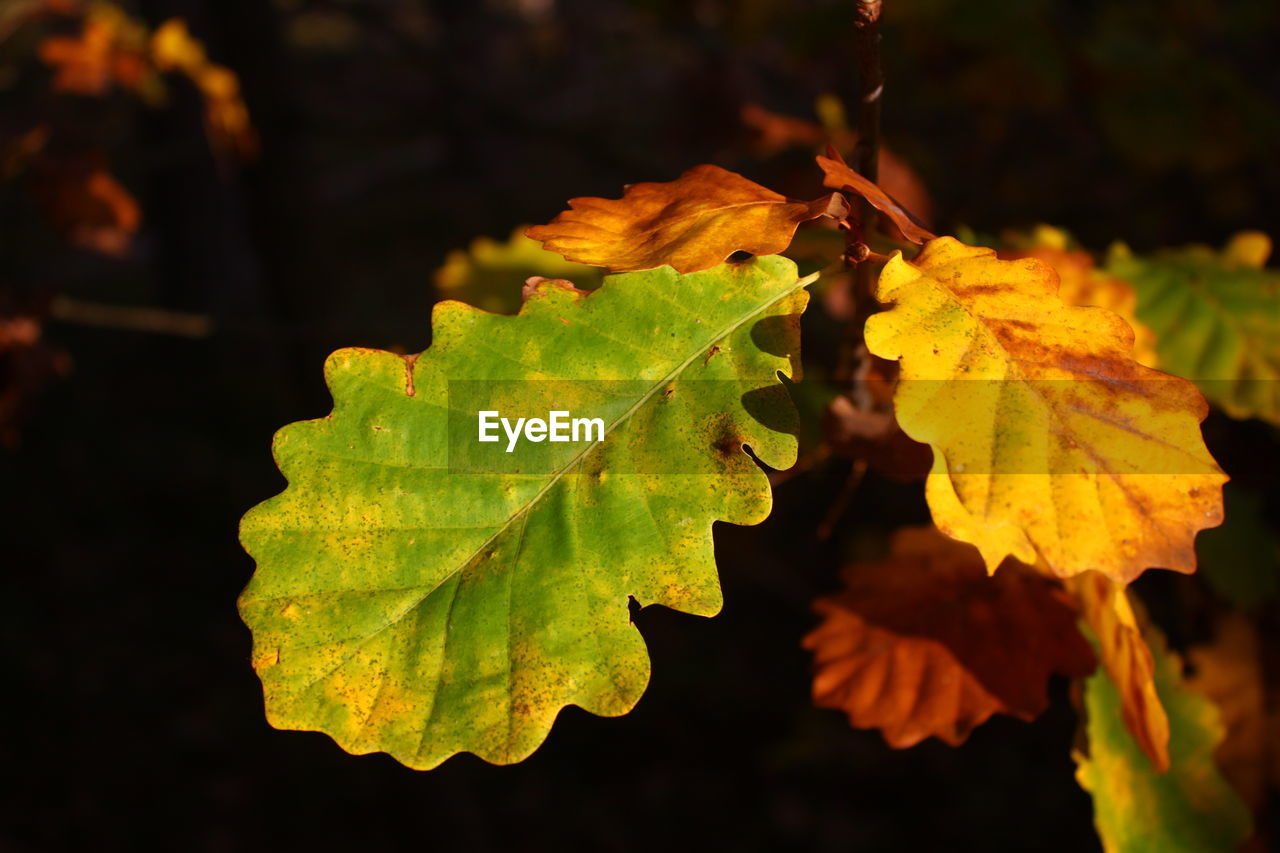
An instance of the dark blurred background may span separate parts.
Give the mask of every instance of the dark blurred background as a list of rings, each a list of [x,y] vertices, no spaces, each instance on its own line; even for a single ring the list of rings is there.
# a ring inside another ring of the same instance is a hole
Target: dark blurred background
[[[1032,725],[996,717],[956,750],[933,741],[903,752],[809,704],[808,657],[800,648],[813,596],[829,590],[858,533],[928,518],[918,488],[877,481],[853,500],[845,534],[821,543],[813,532],[842,484],[838,474],[780,486],[776,515],[757,529],[717,526],[726,611],[710,621],[650,608],[637,617],[655,660],[652,684],[633,715],[608,721],[568,708],[544,746],[523,765],[497,769],[465,755],[428,774],[407,770],[385,756],[347,757],[326,736],[270,730],[234,601],[254,568],[235,540],[239,515],[284,486],[268,451],[276,427],[329,411],[320,368],[327,352],[349,344],[417,351],[428,345],[432,274],[450,249],[556,215],[570,195],[617,196],[625,183],[672,179],[691,165],[713,161],[801,197],[818,187],[804,150],[761,158],[739,116],[746,103],[810,120],[820,94],[857,102],[849,0],[145,0],[130,8],[153,24],[181,15],[215,60],[236,71],[261,142],[258,158],[239,166],[209,149],[198,92],[175,84],[167,107],[123,109],[110,98],[75,106],[144,213],[131,251],[116,259],[68,247],[14,190],[0,192],[0,282],[18,294],[190,312],[210,319],[213,334],[195,339],[49,321],[43,337],[69,357],[70,373],[44,390],[12,447],[0,450],[4,682],[0,850],[516,849],[940,850],[1096,850],[1088,798],[1073,782],[1074,715],[1059,683],[1052,711]],[[1280,236],[1280,62],[1280,4],[1186,0],[885,0],[885,135],[933,195],[936,225],[989,232],[1046,222],[1067,228],[1094,249],[1123,238],[1136,249],[1222,239],[1246,226]],[[25,75],[0,81],[6,127],[49,104]]]

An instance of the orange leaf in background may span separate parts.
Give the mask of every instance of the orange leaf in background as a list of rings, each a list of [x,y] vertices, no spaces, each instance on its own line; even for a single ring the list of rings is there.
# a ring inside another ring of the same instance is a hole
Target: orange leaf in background
[[[62,200],[71,207],[66,214],[78,217],[70,229],[70,238],[78,245],[106,254],[119,256],[125,254],[140,223],[141,213],[137,203],[124,187],[110,174],[103,170],[95,170],[85,179],[82,195],[70,186],[72,195]]]
[[[152,35],[150,48],[153,61],[161,71],[182,73],[192,80],[205,99],[207,132],[215,148],[232,151],[246,159],[256,155],[258,147],[257,136],[252,127],[248,110],[243,100],[237,75],[227,68],[209,61],[203,44],[191,35],[185,21],[179,17],[164,22]]]
[[[892,222],[907,240],[921,244],[935,238],[933,234],[918,223],[901,205],[884,190],[849,167],[834,147],[828,147],[827,156],[817,156],[817,161],[825,176],[824,185],[830,188],[851,192],[863,198]]]
[[[766,256],[786,250],[800,223],[824,216],[843,220],[849,210],[843,198],[833,193],[810,202],[795,201],[717,166],[701,164],[668,183],[642,183],[629,186],[621,199],[577,198],[549,224],[530,228],[526,235],[569,260],[618,272],[646,270],[668,264],[683,274],[715,267],[737,251]]]
[[[104,5],[96,7],[84,20],[82,31],[78,38],[59,36],[48,37],[39,46],[40,59],[55,69],[53,87],[55,91],[90,96],[101,95],[116,83],[125,89],[140,90],[146,83],[151,69],[141,48],[141,30],[115,7]]]
[[[814,701],[817,706],[844,710],[855,728],[879,728],[891,747],[906,748],[932,735],[956,746],[976,727],[997,711],[1030,721],[1047,707],[1047,682],[1052,672],[1079,678],[1095,669],[1095,656],[1076,628],[1076,616],[1066,596],[1046,579],[1010,560],[990,577],[976,548],[949,538],[932,527],[899,529],[892,539],[889,557],[881,563],[853,565],[845,570],[846,589],[835,595],[816,600],[814,607],[825,621],[805,638],[804,646],[815,653]]]
[[[55,90],[80,94],[95,95],[106,91],[112,80],[110,64],[110,42],[104,39],[96,29],[87,24],[82,38],[58,37],[49,37],[41,45],[39,51],[42,61],[56,69],[53,84]]]
[[[1097,638],[1102,663],[1121,698],[1123,719],[1127,728],[1158,771],[1165,772],[1170,766],[1169,750],[1170,728],[1166,712],[1156,691],[1154,659],[1142,632],[1138,617],[1129,599],[1126,587],[1094,570],[1068,579],[1065,584],[1078,601],[1083,619]]]
[[[841,106],[841,122],[829,128],[815,122],[772,112],[752,102],[743,106],[740,112],[741,122],[756,135],[752,147],[756,156],[766,158],[788,149],[803,148],[823,151],[828,144],[847,154],[855,150],[859,137],[858,133],[844,125]],[[923,182],[911,165],[883,143],[879,149],[877,182],[887,194],[927,226],[932,220],[933,202]]]
[[[1189,649],[1187,656],[1196,673],[1186,682],[1190,688],[1208,697],[1218,707],[1227,735],[1215,752],[1215,760],[1224,775],[1256,814],[1266,801],[1269,769],[1277,773],[1276,783],[1280,784],[1280,715],[1268,714],[1258,632],[1248,617],[1237,611],[1220,621],[1213,643]]]
[[[248,110],[240,94],[238,77],[230,70],[218,65],[208,65],[199,71],[194,81],[206,99],[206,121],[209,134],[215,146],[233,150],[246,159],[252,157],[257,153],[257,137],[251,125]]]
[[[770,111],[755,103],[749,103],[742,106],[739,117],[742,123],[754,133],[753,148],[757,157],[768,157],[790,148],[801,147],[812,147],[819,148],[829,143],[835,144],[838,148],[845,149],[850,142],[847,136],[837,140],[831,138],[831,134],[818,123]]]
[[[1069,248],[1067,235],[1058,229],[1040,225],[1033,231],[1028,245],[1018,248],[999,250],[998,255],[1002,259],[1036,258],[1052,266],[1060,276],[1059,297],[1066,305],[1102,307],[1122,317],[1135,330],[1134,359],[1147,367],[1158,367],[1154,332],[1136,318],[1137,294],[1129,283],[1096,268],[1093,257],[1086,251]]]
[[[137,203],[124,187],[93,158],[79,160],[51,159],[41,163],[36,171],[33,192],[54,226],[67,239],[78,246],[112,256],[120,256],[126,253],[141,221],[141,212]]]

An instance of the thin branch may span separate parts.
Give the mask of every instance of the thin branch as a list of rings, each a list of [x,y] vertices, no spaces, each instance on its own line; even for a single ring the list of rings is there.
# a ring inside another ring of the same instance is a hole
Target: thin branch
[[[117,305],[85,301],[59,295],[49,302],[48,320],[55,323],[92,327],[121,332],[164,335],[194,339],[208,339],[215,336],[317,342],[336,347],[352,342],[400,351],[393,342],[404,340],[404,329],[386,327],[318,326],[308,323],[289,325],[218,319],[205,314],[174,311],[155,307]]]
[[[816,536],[821,541],[825,541],[830,538],[847,511],[858,488],[862,482],[868,467],[866,460],[858,459],[853,462],[849,473],[841,489],[817,529]]]
[[[61,322],[95,327],[160,334],[191,338],[206,338],[213,332],[213,322],[208,316],[146,307],[123,306],[86,302],[58,295],[51,302],[49,308],[50,318]]]
[[[881,106],[884,84],[880,58],[880,36],[879,23],[883,0],[857,0],[855,7],[854,36],[855,56],[859,80],[858,140],[854,153],[852,166],[855,171],[872,182],[877,182],[880,142]],[[859,198],[858,218],[863,242],[868,239],[875,226],[878,212],[865,198]],[[860,263],[856,272],[859,283],[858,297],[863,299],[870,290],[870,267]]]
[[[854,156],[853,168],[860,174],[874,182],[878,180],[878,160],[880,141],[881,104],[884,82],[880,59],[880,36],[879,23],[883,0],[858,0],[855,7],[855,56],[858,68],[860,92],[857,130],[859,137]]]
[[[859,80],[858,141],[851,165],[854,170],[871,181],[877,181],[880,144],[881,105],[884,86],[880,55],[880,22],[883,0],[858,0],[855,4],[854,37],[855,58]],[[836,379],[851,381],[857,364],[866,357],[863,341],[863,331],[871,299],[873,267],[869,260],[880,260],[865,244],[877,224],[878,212],[865,198],[859,198],[857,206],[857,228],[849,230],[846,236],[845,261],[854,268],[852,287],[854,312],[847,325],[836,372]]]

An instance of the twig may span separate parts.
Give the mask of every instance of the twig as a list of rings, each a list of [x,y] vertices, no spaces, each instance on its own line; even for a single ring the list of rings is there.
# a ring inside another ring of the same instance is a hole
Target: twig
[[[881,104],[884,86],[880,57],[880,34],[879,25],[883,0],[855,0],[854,45],[859,81],[858,140],[851,165],[854,170],[873,182],[877,180],[880,142]],[[845,256],[846,263],[853,266],[853,295],[854,312],[847,325],[835,377],[843,381],[851,380],[858,362],[865,358],[862,336],[871,296],[873,267],[867,261],[881,259],[865,245],[876,224],[879,212],[864,199],[859,199],[857,206],[857,229],[848,231]]]
[[[50,302],[49,314],[52,319],[67,323],[130,331],[135,331],[191,338],[206,338],[213,332],[213,321],[207,316],[146,307],[122,306],[85,302],[58,295]]]
[[[816,532],[817,537],[821,542],[829,539],[846,512],[868,468],[866,460],[858,459],[853,462],[849,474],[835,500],[826,513]]]
[[[859,81],[858,140],[854,153],[852,168],[871,182],[877,182],[880,140],[881,104],[884,82],[880,59],[880,38],[879,22],[883,0],[857,0],[855,7],[855,60],[857,64]],[[863,197],[858,204],[858,219],[863,241],[867,240],[874,228],[879,213]],[[870,266],[860,263],[854,273],[858,283],[857,297],[862,301],[870,292]]]
[[[879,22],[881,14],[882,0],[858,0],[855,7],[855,52],[860,84],[859,110],[857,127],[859,138],[854,154],[853,169],[873,182],[878,180],[878,159],[880,140],[881,103],[884,81],[880,60],[880,39]]]
[[[182,312],[146,306],[127,306],[84,301],[64,296],[55,296],[49,303],[48,320],[55,323],[93,327],[119,332],[153,334],[204,340],[215,336],[316,342],[331,346],[339,346],[353,341],[364,342],[372,346],[388,347],[387,341],[403,340],[404,333],[402,329],[386,328],[318,327],[311,324],[290,325],[217,319],[205,314]]]

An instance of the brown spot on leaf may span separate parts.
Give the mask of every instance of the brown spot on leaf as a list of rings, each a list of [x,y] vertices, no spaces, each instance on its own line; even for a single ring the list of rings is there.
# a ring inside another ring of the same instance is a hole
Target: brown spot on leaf
[[[405,362],[406,378],[406,395],[410,397],[415,396],[416,392],[414,381],[414,367],[420,354],[411,354],[403,356]]]

